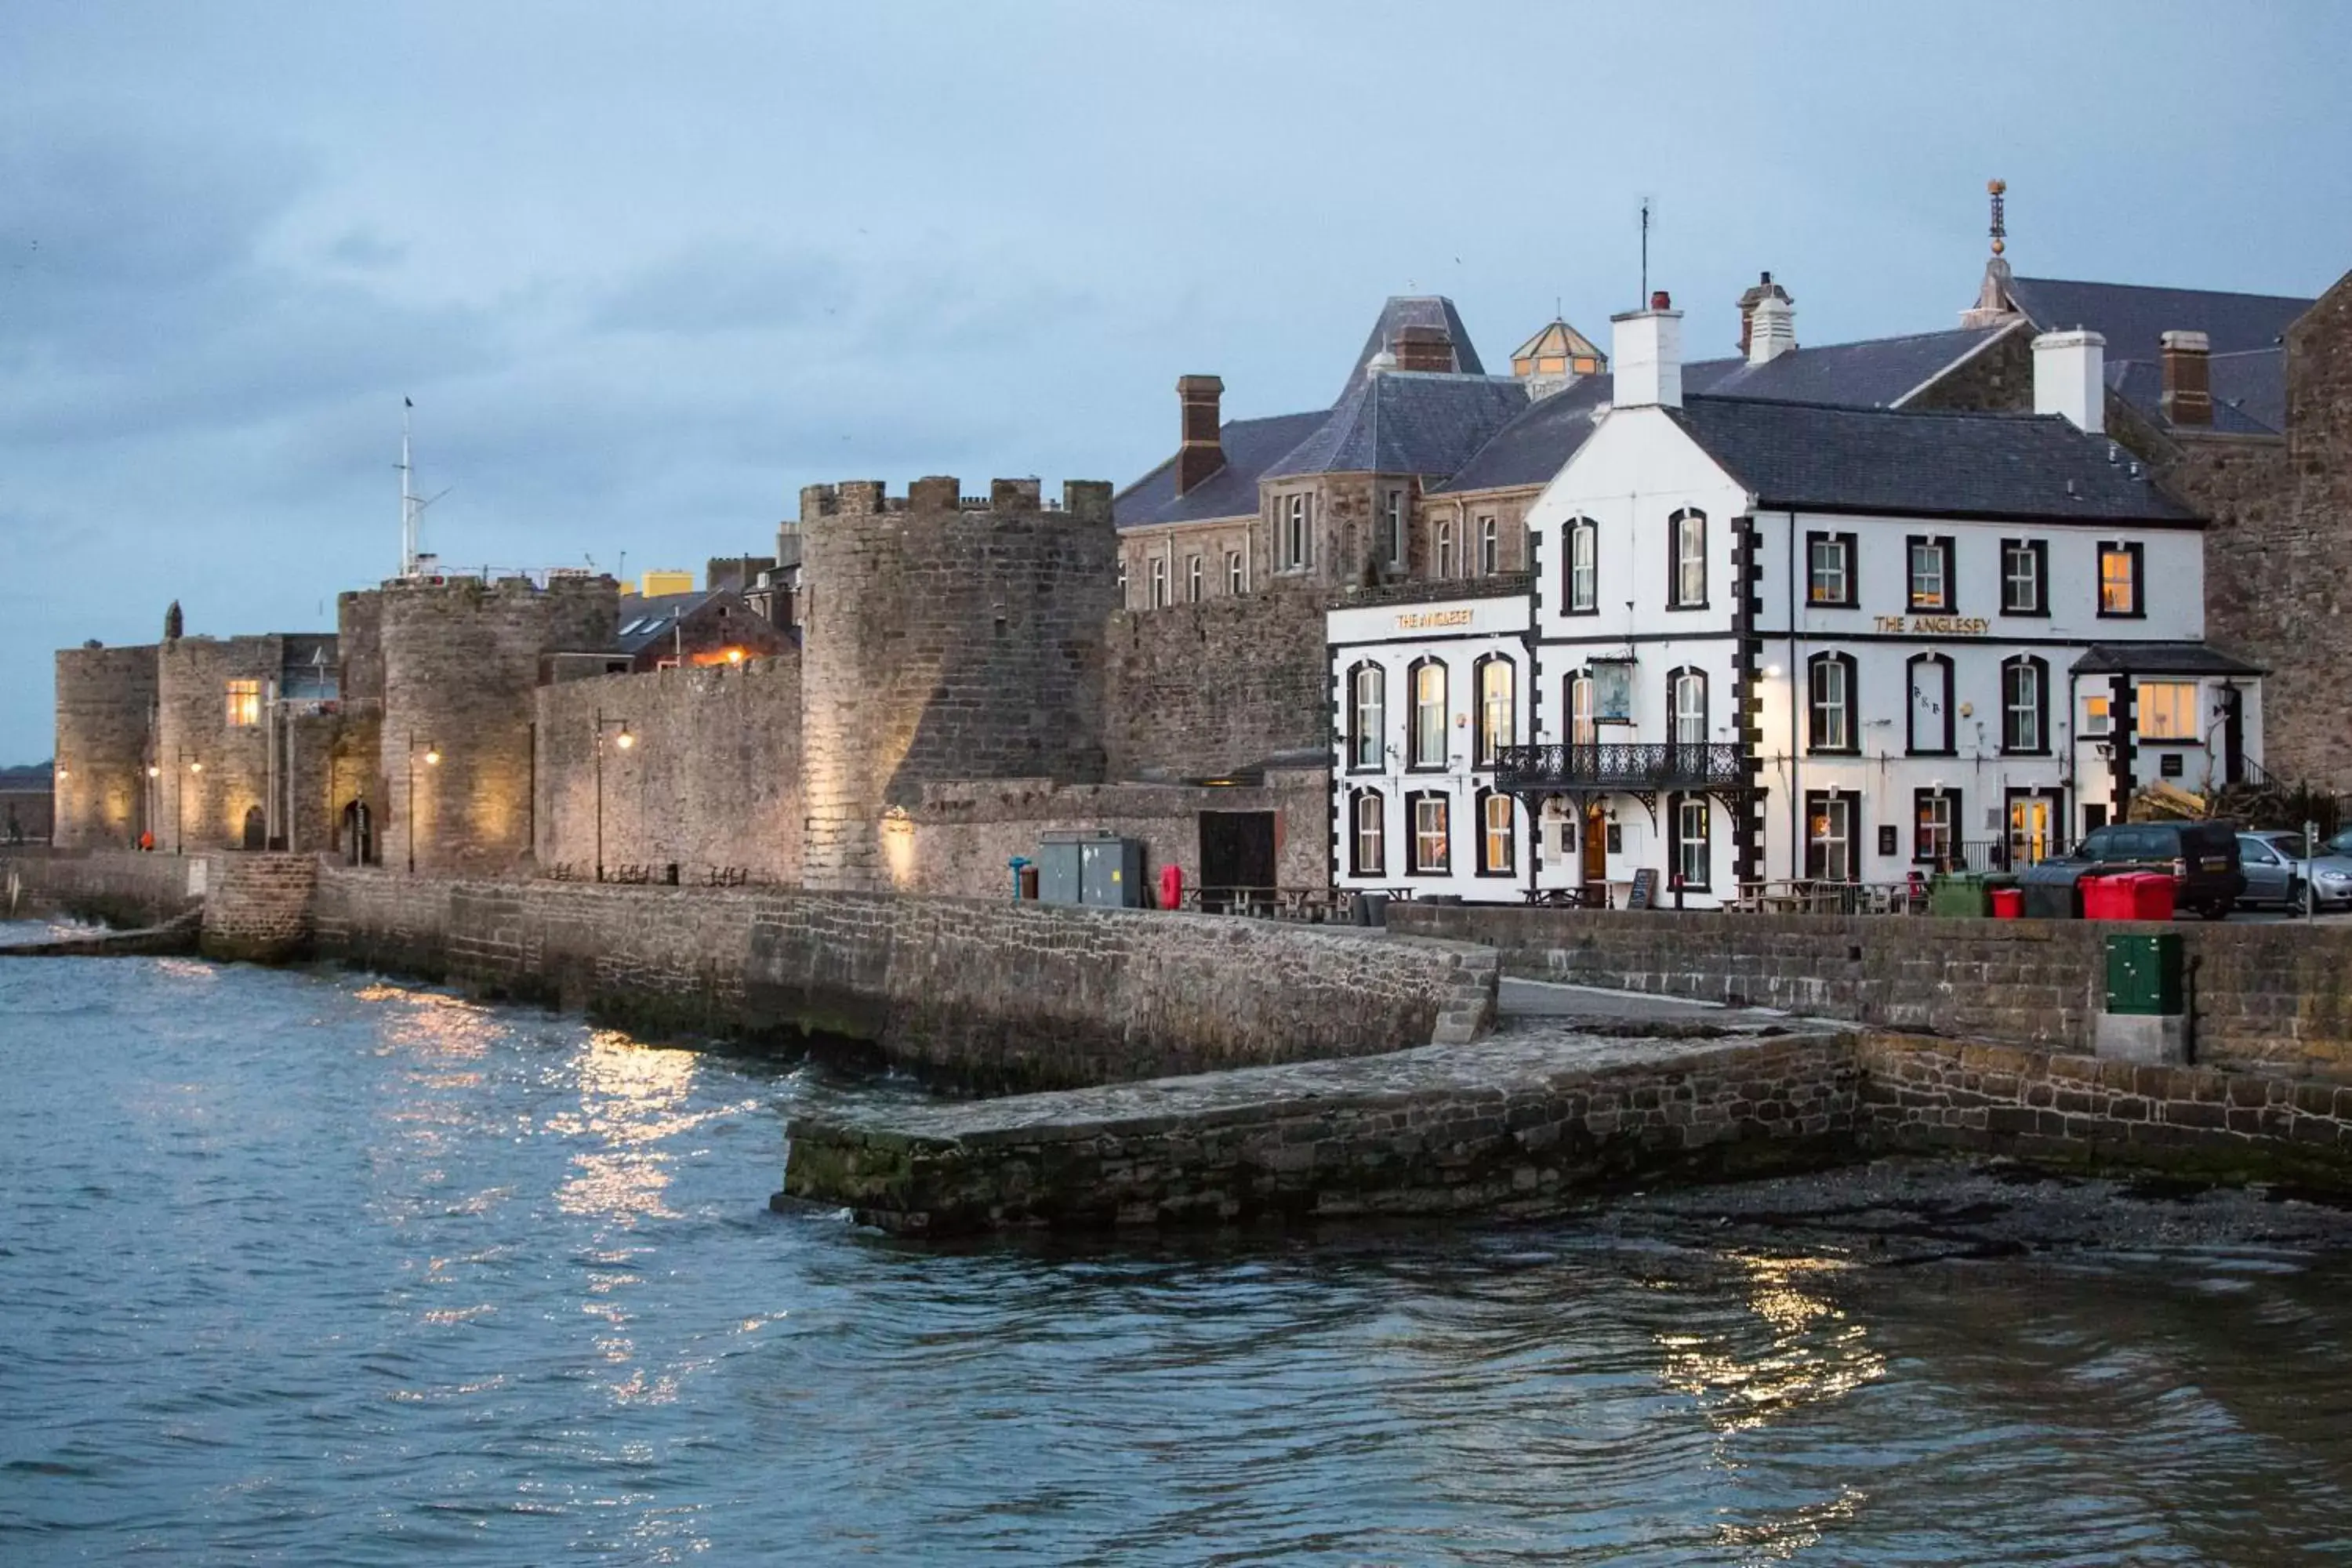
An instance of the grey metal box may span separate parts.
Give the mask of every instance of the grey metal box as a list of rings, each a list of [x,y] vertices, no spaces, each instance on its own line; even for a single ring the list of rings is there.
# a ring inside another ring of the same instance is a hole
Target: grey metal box
[[[1080,846],[1083,854],[1082,899],[1087,905],[1105,907],[1140,907],[1143,900],[1142,842],[1129,838],[1107,837]]]
[[[1039,901],[1075,905],[1082,902],[1082,847],[1076,835],[1051,834],[1045,836],[1037,855]]]

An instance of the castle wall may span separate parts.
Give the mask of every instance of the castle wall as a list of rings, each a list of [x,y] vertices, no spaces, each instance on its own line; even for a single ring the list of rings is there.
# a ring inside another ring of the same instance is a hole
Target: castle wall
[[[1039,777],[1087,783],[1103,777],[1103,627],[1115,602],[1115,546],[1108,484],[1070,480],[1062,510],[1045,510],[1035,480],[995,480],[987,506],[962,504],[954,479],[919,479],[902,504],[887,502],[877,483],[856,482],[803,491],[803,762],[808,829],[803,877],[810,887],[856,889],[887,885],[880,851],[884,810],[919,802],[924,784],[946,779]]]
[[[1276,821],[1277,885],[1286,888],[1325,888],[1329,882],[1329,783],[1326,769],[1309,768],[1276,773],[1263,787],[1206,787],[1159,784],[1055,785],[1046,781],[967,782],[928,785],[920,803],[886,831],[886,867],[894,890],[982,899],[1010,899],[1010,858],[1036,859],[1044,833],[1063,830],[1106,832],[1143,841],[1146,886],[1156,899],[1161,867],[1177,865],[1188,889],[1201,886],[1200,832],[1203,811],[1272,812]]]
[[[1104,741],[1108,776],[1113,779],[1208,777],[1255,765],[1283,752],[1328,752],[1330,722],[1324,600],[1320,590],[1299,586],[1156,611],[1121,611],[1112,616],[1106,630],[1108,654]]]
[[[608,868],[678,866],[685,883],[708,883],[715,868],[741,870],[756,880],[794,885],[801,878],[803,818],[801,782],[801,658],[796,651],[736,667],[712,666],[573,681],[541,688],[536,694],[538,763],[537,859],[541,871],[591,879],[597,861],[597,721],[604,720],[602,860]],[[624,721],[634,741],[625,750],[613,743]]]
[[[260,809],[267,823],[270,769],[269,695],[283,668],[283,637],[266,635],[226,638],[186,637],[166,640],[159,648],[155,763],[156,838],[158,847],[190,851],[242,846],[248,812]],[[232,723],[230,681],[253,681],[255,696],[235,717],[251,720]]]
[[[426,872],[476,872],[511,867],[530,853],[532,842],[535,697],[543,653],[610,647],[616,629],[617,586],[610,578],[555,579],[545,589],[514,577],[488,584],[473,579],[389,581],[380,592],[383,699],[377,770],[383,795],[375,810],[383,865]]]
[[[54,842],[65,847],[129,847],[148,826],[151,809],[145,768],[158,678],[158,648],[149,646],[62,649],[55,657],[56,761]]]
[[[384,670],[383,648],[383,590],[345,591],[338,596],[338,654],[340,668],[340,700],[346,712],[380,709],[384,696]]]

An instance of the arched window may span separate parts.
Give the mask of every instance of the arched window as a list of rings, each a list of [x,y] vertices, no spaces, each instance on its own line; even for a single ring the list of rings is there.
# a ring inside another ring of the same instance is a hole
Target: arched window
[[[1569,721],[1568,742],[1574,745],[1592,745],[1597,743],[1598,731],[1594,710],[1594,684],[1591,673],[1579,671],[1567,678],[1564,708]]]
[[[1370,788],[1355,790],[1351,795],[1351,862],[1353,874],[1360,877],[1385,876],[1385,799],[1380,792]]]
[[[1497,519],[1493,516],[1485,516],[1480,519],[1478,543],[1478,574],[1484,576],[1496,575],[1499,571],[1499,527]]]
[[[1168,564],[1164,558],[1155,557],[1150,561],[1150,608],[1165,607],[1169,604]]]
[[[1203,595],[1203,580],[1204,576],[1202,560],[1199,553],[1189,557],[1188,569],[1188,602],[1195,604],[1200,603]]]
[[[1911,754],[1950,755],[1956,752],[1953,698],[1954,665],[1948,657],[1937,654],[1923,654],[1907,661],[1909,700],[1906,748]]]
[[[1704,513],[1692,509],[1675,512],[1669,521],[1670,552],[1667,606],[1672,609],[1703,608],[1707,598],[1706,519]]]
[[[1378,770],[1382,764],[1385,732],[1385,671],[1381,665],[1369,661],[1353,666],[1349,675],[1349,766],[1358,770]]]
[[[1707,685],[1705,671],[1685,668],[1671,671],[1668,677],[1669,739],[1676,746],[1704,745],[1707,740]]]
[[[1239,596],[1244,591],[1244,558],[1242,552],[1235,551],[1227,551],[1226,555],[1227,591],[1229,595]]]
[[[2044,754],[2050,750],[2047,714],[2049,684],[2046,663],[2032,656],[2019,656],[2005,661],[2001,668],[2001,751],[2017,754]]]
[[[1588,517],[1572,520],[1566,528],[1564,613],[1573,615],[1596,614],[1598,603],[1598,524]]]
[[[1447,671],[1442,660],[1428,658],[1417,662],[1409,668],[1412,721],[1409,740],[1408,767],[1420,770],[1444,770],[1447,762]]]
[[[1857,719],[1855,711],[1856,664],[1850,655],[1823,652],[1811,658],[1809,672],[1808,733],[1810,751],[1822,753],[1850,754],[1857,752]]]
[[[1434,577],[1443,580],[1451,580],[1454,575],[1454,526],[1451,521],[1441,521],[1436,524],[1435,534],[1436,545],[1434,552]]]
[[[1482,791],[1476,797],[1479,828],[1478,875],[1509,877],[1514,871],[1516,859],[1516,803],[1512,795],[1496,791]]]
[[[1474,766],[1486,767],[1496,766],[1501,748],[1514,744],[1516,712],[1515,665],[1507,656],[1496,654],[1480,658],[1474,667],[1478,711]]]
[[[1416,875],[1444,875],[1450,870],[1450,848],[1449,796],[1434,791],[1408,795],[1408,824],[1411,834],[1411,870]]]
[[[1129,602],[1129,569],[1126,558],[1122,553],[1118,563],[1117,571],[1117,589],[1121,605],[1126,605]]]

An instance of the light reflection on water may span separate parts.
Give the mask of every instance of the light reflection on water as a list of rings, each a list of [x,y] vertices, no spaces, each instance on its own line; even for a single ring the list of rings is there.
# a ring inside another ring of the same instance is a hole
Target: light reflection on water
[[[1606,1237],[1571,1224],[1520,1228],[1369,1227],[1297,1237],[912,1247],[858,1233],[833,1215],[766,1212],[782,1158],[780,1108],[807,1097],[869,1092],[752,1061],[649,1047],[572,1021],[339,978],[151,961],[41,961],[0,968],[0,1561],[528,1562],[843,1561],[1550,1563],[2287,1561],[2347,1548],[2352,1267],[2219,1258],[1871,1269],[1837,1256]]]

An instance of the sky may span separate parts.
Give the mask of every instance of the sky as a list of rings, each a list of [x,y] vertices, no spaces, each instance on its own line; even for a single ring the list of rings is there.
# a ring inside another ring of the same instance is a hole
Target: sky
[[[153,641],[174,597],[193,635],[332,628],[334,595],[397,570],[401,400],[413,398],[426,546],[452,565],[699,568],[709,555],[766,552],[803,483],[943,474],[1134,479],[1173,449],[1180,374],[1221,374],[1228,418],[1328,405],[1387,294],[1451,295],[1491,370],[1557,309],[1606,346],[1609,315],[1639,301],[1639,206],[1652,202],[1651,282],[1674,291],[1692,358],[1729,352],[1739,290],[1768,268],[1793,294],[1802,343],[1953,326],[1982,274],[1988,177],[2009,181],[2010,255],[2021,274],[2315,295],[2352,267],[2352,6],[2311,3],[1607,5],[1186,0],[663,4],[5,1],[0,24],[0,764],[49,755],[54,647]]]

